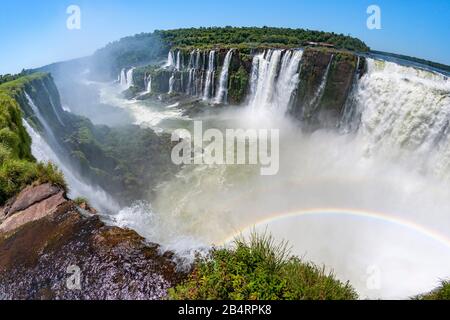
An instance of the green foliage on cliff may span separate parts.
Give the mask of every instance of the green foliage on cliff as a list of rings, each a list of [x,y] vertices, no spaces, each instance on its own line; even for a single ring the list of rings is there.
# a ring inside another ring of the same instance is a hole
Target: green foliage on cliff
[[[441,285],[437,288],[431,292],[420,296],[416,297],[416,299],[423,300],[450,300],[450,281],[442,281]]]
[[[269,46],[274,47],[296,47],[305,45],[309,42],[319,42],[333,44],[336,48],[360,51],[365,52],[369,50],[366,44],[358,39],[346,35],[327,32],[307,30],[303,29],[278,28],[266,27],[261,28],[251,27],[227,27],[223,28],[213,27],[208,28],[199,28],[181,29],[162,31],[155,31],[155,33],[160,35],[164,42],[169,43],[171,47],[188,47],[192,46],[198,48],[210,46],[235,46],[244,44],[249,47]]]
[[[229,102],[238,104],[244,101],[245,97],[247,93],[247,89],[249,85],[249,76],[247,72],[241,65],[237,72],[230,71],[229,88]]]
[[[14,80],[0,85],[0,205],[19,192],[26,186],[33,183],[40,183],[51,182],[62,187],[67,188],[62,174],[53,164],[36,163],[31,153],[31,139],[27,133],[22,123],[22,112],[18,101],[21,97],[26,85],[31,85],[32,82],[46,76],[45,74],[35,74],[28,76],[16,77],[12,77]]]
[[[253,234],[248,242],[241,239],[235,240],[235,249],[213,249],[208,258],[198,258],[193,271],[185,282],[170,290],[169,298],[179,300],[208,300],[212,299],[227,300],[348,300],[356,299],[357,295],[352,287],[347,283],[343,283],[335,279],[332,274],[327,274],[324,270],[310,263],[304,263],[296,257],[291,256],[285,243],[277,244],[271,236],[266,234]]]

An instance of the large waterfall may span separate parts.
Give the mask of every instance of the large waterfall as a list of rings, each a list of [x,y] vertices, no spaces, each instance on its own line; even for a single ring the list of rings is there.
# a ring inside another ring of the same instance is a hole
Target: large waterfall
[[[122,69],[119,75],[119,82],[121,86],[125,89],[129,89],[132,85],[133,87],[133,73],[135,68],[134,67],[127,70],[125,68],[123,69]]]
[[[206,75],[206,76],[203,99],[208,100],[212,95],[214,90],[214,86],[215,66],[215,52],[213,49],[209,54],[208,63],[208,67]]]
[[[367,142],[367,149],[369,153],[379,149],[393,155],[392,150],[402,150],[405,157],[411,157],[411,150],[417,157],[417,165],[423,170],[427,169],[431,170],[441,177],[450,178],[450,148],[449,133],[450,111],[450,82],[448,78],[440,74],[411,67],[402,66],[391,62],[367,59],[368,69],[367,73],[360,79],[354,92],[357,110],[353,113],[360,119],[359,133]]]
[[[201,51],[198,49],[189,52],[189,60],[185,60],[184,56],[180,50],[176,51],[169,51],[168,60],[164,67],[172,72],[169,81],[169,89],[168,93],[172,93],[176,92],[194,96],[202,97],[206,101],[214,100],[215,101],[219,100],[222,102],[226,101],[227,90],[226,86],[228,82],[228,70],[231,59],[232,52],[230,51],[225,59],[221,77],[220,89],[221,87],[220,99],[218,95],[215,95],[216,89],[216,85],[215,81],[216,75],[216,53],[214,50],[208,51]]]
[[[217,94],[215,98],[215,103],[226,103],[227,101],[228,89],[228,83],[229,69],[233,53],[233,49],[232,49],[230,50],[229,50],[225,57],[223,66],[221,72],[220,78],[219,87]]]
[[[250,93],[249,106],[254,110],[263,110],[269,108],[275,108],[277,113],[284,114],[288,109],[294,90],[297,88],[299,80],[299,69],[303,51],[299,50],[289,50],[285,51],[279,50],[268,50],[263,53],[256,55],[253,59],[250,83]]]

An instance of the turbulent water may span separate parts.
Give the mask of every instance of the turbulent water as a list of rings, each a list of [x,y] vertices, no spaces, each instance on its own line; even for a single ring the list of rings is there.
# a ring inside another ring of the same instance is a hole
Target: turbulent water
[[[355,74],[355,82],[340,121],[340,127],[335,130],[323,129],[308,133],[302,132],[300,124],[285,116],[291,105],[299,80],[303,54],[301,50],[266,50],[253,58],[247,107],[225,109],[213,117],[203,118],[205,126],[224,130],[228,128],[280,128],[280,173],[275,176],[261,176],[258,165],[199,165],[183,167],[175,178],[158,186],[155,200],[150,203],[146,199],[122,210],[112,218],[116,224],[132,228],[150,240],[191,258],[194,250],[216,244],[226,244],[239,232],[247,233],[254,225],[259,230],[268,230],[278,238],[289,240],[294,253],[304,258],[333,268],[339,279],[351,281],[362,298],[404,298],[433,289],[440,279],[448,277],[450,266],[450,167],[449,123],[450,115],[450,80],[439,74],[380,60],[368,59],[368,70],[361,78]],[[157,105],[153,102],[127,100],[117,95],[117,84],[98,84],[101,101],[128,111],[136,124],[170,132],[174,128],[192,128],[192,119],[182,117],[176,105]],[[183,61],[178,53],[170,51],[166,68],[189,70],[187,93],[211,99],[224,83],[208,83],[208,72],[216,72],[214,51],[206,53],[193,50],[188,61]],[[319,103],[327,80],[325,76],[313,102]]]

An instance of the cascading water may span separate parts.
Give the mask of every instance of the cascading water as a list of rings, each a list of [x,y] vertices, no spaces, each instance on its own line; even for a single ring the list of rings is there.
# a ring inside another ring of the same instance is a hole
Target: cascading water
[[[176,74],[172,74],[169,80],[169,89],[168,93],[171,94],[174,92],[175,75]]]
[[[320,85],[317,89],[313,97],[309,103],[309,108],[307,108],[311,111],[317,108],[323,96],[324,92],[328,79],[328,77],[330,69],[334,56],[335,55],[331,55],[331,57],[324,74]]]
[[[262,177],[250,166],[185,166],[176,178],[158,187],[152,207],[134,206],[121,212],[117,218],[123,225],[135,228],[151,240],[168,246],[182,243],[188,246],[220,244],[238,231],[254,225],[261,231],[265,228],[294,245],[294,253],[318,263],[332,266],[341,280],[349,280],[364,298],[405,298],[434,288],[439,278],[448,276],[450,261],[448,182],[442,180],[449,172],[449,108],[450,91],[448,79],[437,74],[385,62],[368,59],[368,72],[360,78],[356,73],[353,94],[357,112],[344,112],[348,118],[360,117],[359,129],[346,134],[326,129],[319,129],[312,133],[299,133],[297,122],[293,128],[289,119],[272,118],[271,126],[280,129],[280,173],[275,177]],[[288,109],[295,89],[298,85],[302,56],[302,50],[269,50],[253,58],[250,86],[249,108],[258,112],[269,111],[271,115],[283,113]],[[224,128],[243,127],[254,118],[254,113],[239,110],[233,119],[233,111],[227,111],[225,120]],[[380,269],[381,287],[373,289],[367,287],[366,280],[372,275],[367,271]],[[324,76],[315,100],[320,101],[328,77]],[[202,69],[212,60],[196,58],[194,63]],[[429,177],[427,168],[431,164],[440,174]],[[400,159],[392,159],[397,152],[406,155]]]
[[[119,82],[122,87],[126,87],[127,83],[126,69],[124,68],[123,68],[120,73],[119,78]]]
[[[104,191],[98,187],[93,187],[86,183],[76,176],[72,168],[67,167],[50,145],[45,140],[24,118],[23,123],[32,140],[32,154],[38,161],[45,162],[50,162],[56,164],[63,173],[66,180],[69,186],[69,196],[73,199],[77,197],[88,197],[90,202],[97,208],[111,212],[116,212],[120,209],[117,203]]]
[[[207,69],[205,82],[203,98],[205,100],[209,100],[211,97],[213,93],[214,89],[215,66],[215,51],[213,50],[209,52],[208,65],[208,69]]]
[[[215,103],[219,104],[222,103],[226,103],[227,101],[228,89],[228,83],[229,69],[233,53],[233,49],[232,49],[227,52],[227,53],[225,57],[224,62],[220,76],[219,89],[215,98]]]
[[[127,71],[125,68],[121,70],[119,77],[119,82],[122,88],[124,89],[128,89],[132,86],[134,85],[133,78],[133,73],[135,68],[133,67]]]
[[[253,60],[251,77],[250,82],[250,97],[249,104],[251,109],[261,111],[270,108],[275,108],[277,113],[284,114],[288,109],[294,90],[297,88],[299,80],[299,69],[303,51],[299,50],[289,50],[284,52],[281,50],[269,50],[261,54],[255,56]]]
[[[152,92],[152,78],[150,73],[146,78],[146,93],[148,94]]]
[[[55,106],[52,95],[50,93],[45,83],[43,85],[49,100],[50,104],[57,119],[61,126],[65,126]]]
[[[181,51],[178,51],[177,54],[176,64],[176,68],[178,71],[181,70],[182,66],[181,59]]]
[[[361,114],[361,122],[359,132],[367,142],[367,151],[371,152],[377,149],[383,149],[390,154],[394,154],[391,150],[402,150],[405,157],[412,156],[409,151],[413,151],[418,157],[417,161],[427,166],[419,166],[423,170],[427,169],[431,170],[440,177],[450,178],[450,143],[448,135],[448,130],[450,118],[450,80],[443,75],[411,67],[401,66],[392,62],[367,59],[368,70],[358,83],[355,94],[356,105]]]
[[[135,68],[134,67],[132,68],[131,69],[127,71],[126,76],[126,87],[127,89],[134,85],[133,77],[133,73]]]
[[[300,63],[303,55],[303,51],[299,50],[294,51],[290,51],[286,52],[282,59],[282,63],[278,79],[276,84],[275,93],[274,106],[276,107],[277,111],[284,115],[287,112],[291,102],[293,92],[295,91],[298,86],[299,82],[299,73]]]
[[[173,67],[175,66],[175,62],[174,55],[172,51],[169,51],[168,55],[168,59],[166,60],[168,60],[165,66],[166,67]]]

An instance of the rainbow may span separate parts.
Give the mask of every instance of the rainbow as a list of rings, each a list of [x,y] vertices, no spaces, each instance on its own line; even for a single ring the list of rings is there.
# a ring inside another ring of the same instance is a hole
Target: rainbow
[[[224,245],[232,241],[239,236],[255,227],[269,224],[276,221],[295,217],[320,215],[345,216],[370,219],[393,224],[406,228],[419,233],[431,239],[439,242],[450,249],[450,238],[439,232],[430,228],[427,228],[417,223],[400,218],[391,216],[384,213],[372,211],[366,211],[354,209],[334,208],[313,208],[309,209],[302,209],[302,210],[273,214],[251,225],[246,226],[220,242],[219,245]]]

